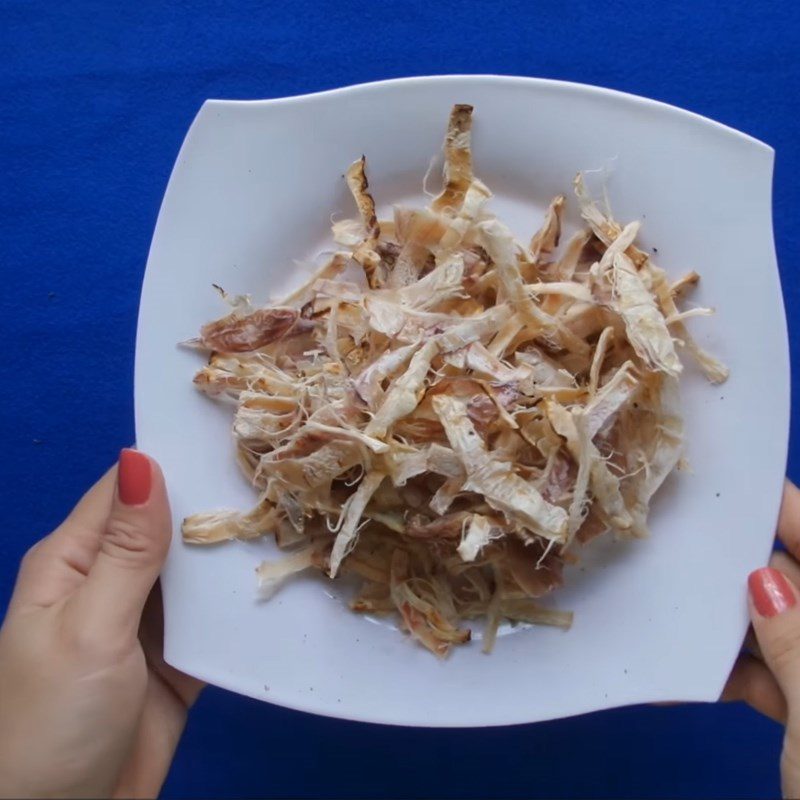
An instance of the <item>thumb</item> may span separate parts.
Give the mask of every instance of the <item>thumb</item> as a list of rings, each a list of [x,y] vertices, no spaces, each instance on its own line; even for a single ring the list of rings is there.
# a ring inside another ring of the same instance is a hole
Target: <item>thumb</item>
[[[750,609],[753,627],[764,660],[774,675],[787,701],[788,717],[781,759],[782,787],[784,797],[800,797],[800,606],[798,602],[798,589],[783,573],[771,566],[754,571],[749,577]]]
[[[120,453],[116,491],[102,535],[96,559],[74,599],[75,604],[81,608],[75,612],[83,625],[98,633],[106,633],[110,638],[136,636],[144,605],[164,562],[171,538],[171,516],[163,476],[157,463],[139,451],[127,449]]]
[[[748,583],[753,628],[765,662],[776,678],[790,706],[794,705],[795,713],[800,713],[800,607],[798,603],[798,590],[783,573],[772,567],[766,567],[749,574]]]

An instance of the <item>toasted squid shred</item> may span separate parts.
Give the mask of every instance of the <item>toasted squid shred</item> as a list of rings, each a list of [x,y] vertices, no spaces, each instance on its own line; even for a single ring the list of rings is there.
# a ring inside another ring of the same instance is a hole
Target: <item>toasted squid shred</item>
[[[392,424],[413,412],[421,398],[425,381],[433,359],[438,353],[438,342],[431,338],[413,357],[406,372],[398,379],[371,421],[366,425],[365,435],[383,438]]]
[[[416,579],[411,576],[408,552],[397,548],[391,556],[390,575],[390,593],[408,633],[439,657],[446,656],[452,644],[462,644],[470,640],[470,631],[457,628],[453,623],[441,610],[442,601],[441,592],[436,591],[438,587],[429,580]]]
[[[614,328],[609,326],[603,330],[597,341],[590,369],[589,395],[594,396],[597,390],[600,380],[600,375],[604,361],[613,340],[614,332]]]
[[[465,488],[483,495],[490,506],[519,522],[522,526],[547,539],[563,540],[565,536],[567,515],[563,508],[546,503],[534,486],[515,473],[511,464],[492,457],[468,416],[466,404],[461,400],[444,395],[437,395],[433,401],[434,408],[441,421],[453,450],[460,456],[467,474]]]
[[[463,257],[459,254],[453,254],[444,260],[428,274],[420,279],[415,283],[392,292],[390,296],[394,297],[401,306],[425,310],[454,298],[465,297],[463,286],[464,266]]]
[[[381,382],[404,366],[421,345],[420,341],[393,350],[389,350],[379,357],[371,364],[363,369],[354,382],[354,387],[359,396],[373,409],[377,406],[379,399],[384,395],[381,386]]]
[[[373,471],[366,474],[358,486],[357,490],[348,500],[343,508],[342,525],[337,535],[333,545],[330,561],[329,574],[331,578],[335,577],[341,563],[347,554],[353,549],[358,532],[357,528],[365,509],[371,498],[385,477],[384,473],[377,471]]]
[[[432,211],[456,213],[460,210],[473,179],[473,172],[471,146],[471,132],[473,107],[465,104],[456,104],[451,111],[445,143],[444,187],[441,193],[431,204]]]
[[[677,377],[682,369],[668,326],[652,295],[645,287],[631,260],[623,252],[614,256],[613,269],[613,290],[616,308],[624,320],[629,341],[638,355],[652,368],[662,371],[671,376]]]
[[[271,309],[257,309],[243,315],[236,310],[226,317],[206,325],[201,330],[198,342],[200,346],[207,350],[231,353],[243,353],[257,350],[289,336],[302,334],[310,330],[314,325],[302,319],[298,311],[290,308],[273,308]]]
[[[690,354],[701,369],[708,380],[713,384],[719,384],[725,382],[729,375],[729,369],[712,355],[697,345],[690,333],[679,317],[679,312],[674,298],[680,294],[681,280],[675,285],[669,286],[665,271],[651,266],[650,271],[653,277],[654,290],[666,317],[673,319],[672,327],[684,347]],[[699,276],[694,277],[698,273],[692,273],[682,280],[692,286],[699,281]]]
[[[353,258],[364,268],[370,287],[376,288],[382,285],[384,281],[380,255],[377,250],[381,232],[377,217],[374,199],[370,193],[366,172],[366,159],[364,155],[350,166],[345,175],[347,184],[355,201],[359,211],[365,233],[363,240],[357,244],[353,252]]]
[[[316,294],[315,287],[319,281],[335,279],[343,272],[350,258],[341,253],[337,253],[316,270],[305,284],[282,299],[282,306],[301,309],[307,303],[313,300]],[[354,221],[348,221],[358,225]]]
[[[429,502],[429,507],[436,513],[441,515],[446,514],[459,494],[464,490],[464,479],[460,477],[447,479],[438,490],[434,493]]]
[[[538,263],[542,256],[550,255],[558,246],[561,233],[561,219],[566,199],[563,195],[558,195],[550,204],[546,213],[544,221],[541,227],[532,238],[528,249],[534,263]]]
[[[633,521],[622,497],[619,479],[614,475],[594,444],[588,429],[585,409],[578,409],[571,412],[551,400],[547,405],[548,416],[556,432],[565,438],[569,452],[579,465],[575,494],[570,509],[570,520],[569,531],[571,540],[582,526],[588,513],[587,491],[589,484],[597,503],[606,513],[612,528],[621,533],[625,533],[631,528]]]
[[[575,194],[579,204],[581,215],[588,224],[596,237],[607,247],[622,233],[622,227],[611,217],[603,213],[589,194],[583,178],[583,173],[578,173],[573,183]],[[648,262],[648,255],[631,243],[628,243],[625,251],[638,268]]]
[[[473,562],[480,553],[491,541],[504,535],[503,528],[491,519],[481,514],[473,514],[466,525],[460,542],[457,549],[458,554],[464,562]]]
[[[568,281],[572,280],[578,267],[581,256],[586,246],[591,238],[591,231],[580,231],[571,238],[560,258],[554,263],[549,271],[554,281]]]
[[[463,478],[463,468],[460,461],[452,450],[437,444],[430,445],[423,449],[407,447],[394,443],[387,454],[384,460],[388,474],[395,486],[402,487],[412,478],[425,472],[452,478]]]
[[[683,276],[669,286],[670,293],[673,298],[681,298],[690,290],[698,284],[700,280],[700,275],[695,271],[691,271]]]
[[[270,503],[262,503],[251,512],[243,514],[237,511],[228,509],[196,514],[184,519],[182,525],[182,534],[184,542],[195,544],[214,544],[234,539],[245,540],[258,538],[272,532],[278,520],[276,510]]]
[[[583,408],[583,412],[589,437],[593,439],[596,435],[623,406],[631,401],[640,384],[632,374],[632,362],[625,362],[603,386],[599,391],[594,392],[592,397]]]
[[[256,569],[258,582],[259,594],[262,599],[269,599],[289,577],[312,567],[315,563],[313,547],[309,547],[275,562],[264,561]]]
[[[637,471],[627,483],[624,493],[633,521],[631,533],[636,537],[648,536],[647,515],[650,501],[655,493],[680,462],[683,452],[683,424],[680,414],[679,384],[676,379],[666,376],[654,376],[648,392],[652,399],[646,414],[639,415],[635,429],[631,431],[632,447],[629,454],[628,467],[631,471],[638,466],[644,467]],[[642,463],[635,463],[637,454]]]
[[[563,229],[567,201],[561,194],[552,200],[538,229],[524,246],[490,210],[491,190],[474,174],[471,144],[472,106],[460,105],[452,109],[444,144],[444,186],[427,208],[396,207],[392,218],[379,222],[362,157],[349,167],[345,177],[359,215],[331,224],[337,252],[279,303],[257,307],[248,296],[221,293],[228,315],[205,325],[191,345],[210,354],[193,379],[197,390],[232,407],[237,460],[258,498],[250,512],[225,509],[188,516],[181,527],[186,545],[212,545],[273,535],[282,559],[263,562],[257,571],[262,596],[269,596],[290,576],[305,571],[361,582],[349,606],[358,613],[396,614],[410,637],[440,658],[472,638],[465,620],[484,619],[483,650],[491,652],[503,621],[569,628],[573,615],[541,605],[538,599],[563,585],[563,565],[576,562],[580,547],[607,533],[631,539],[647,536],[650,501],[668,476],[684,462],[679,386],[686,351],[713,384],[726,380],[728,368],[696,344],[688,329],[693,317],[711,315],[710,308],[684,307],[683,300],[700,278],[696,271],[672,280],[638,244],[640,222],[619,223],[606,204],[594,202],[581,173],[573,181],[578,209],[587,227],[568,237]]]

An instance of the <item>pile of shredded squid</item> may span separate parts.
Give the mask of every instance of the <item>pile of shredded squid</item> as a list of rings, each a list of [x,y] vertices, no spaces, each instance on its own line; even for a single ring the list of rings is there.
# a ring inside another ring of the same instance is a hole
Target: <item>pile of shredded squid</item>
[[[712,313],[703,307],[680,311],[678,303],[700,278],[693,272],[673,282],[636,243],[639,222],[622,225],[590,197],[580,173],[573,184],[585,228],[559,248],[565,196],[554,198],[537,233],[524,245],[486,207],[492,192],[473,174],[471,143],[472,106],[453,107],[445,142],[444,187],[427,208],[395,208],[392,220],[378,220],[362,156],[345,174],[360,216],[333,224],[333,237],[340,250],[302,287],[278,305],[253,307],[248,297],[222,295],[233,308],[228,315],[203,327],[194,345],[211,353],[193,382],[203,393],[235,404],[234,431],[239,464],[259,495],[255,508],[245,513],[227,510],[196,514],[182,523],[186,543],[209,544],[273,535],[285,558],[258,566],[259,583],[268,593],[290,574],[309,569],[360,579],[350,607],[357,612],[397,614],[405,630],[439,657],[470,639],[469,619],[485,619],[484,651],[490,651],[503,620],[570,627],[572,614],[543,606],[539,599],[561,585],[563,565],[577,561],[579,546],[606,532],[625,538],[646,537],[650,499],[681,459],[683,425],[679,407],[680,350],[692,357],[712,383],[724,381],[728,370],[695,343],[684,325],[687,317]]]

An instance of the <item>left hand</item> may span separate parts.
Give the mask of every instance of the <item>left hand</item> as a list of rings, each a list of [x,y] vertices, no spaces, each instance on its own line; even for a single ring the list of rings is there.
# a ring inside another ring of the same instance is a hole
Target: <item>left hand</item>
[[[170,542],[171,520],[164,479],[157,464],[142,453],[130,449],[122,452],[118,468],[111,469],[87,494],[58,529],[34,546],[25,556],[0,637],[0,796],[156,797],[166,775],[190,708],[203,684],[178,672],[163,662],[160,596],[154,588]]]

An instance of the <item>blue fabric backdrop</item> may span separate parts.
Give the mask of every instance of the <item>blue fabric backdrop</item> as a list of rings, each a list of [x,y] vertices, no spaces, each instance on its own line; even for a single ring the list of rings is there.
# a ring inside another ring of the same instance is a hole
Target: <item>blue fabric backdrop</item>
[[[800,296],[797,210],[800,206],[800,6],[792,0],[761,1],[515,2],[376,2],[295,0],[292,4],[197,2],[0,2],[0,262],[3,278],[0,300],[1,406],[0,602],[6,603],[19,558],[31,543],[58,522],[86,488],[133,438],[132,365],[139,286],[161,197],[183,135],[206,97],[253,98],[298,94],[363,81],[416,74],[490,72],[561,78],[604,85],[678,104],[746,131],[776,147],[775,230],[795,355],[800,325],[794,318]],[[392,729],[319,719],[209,689],[195,709],[164,791],[166,796],[373,797],[635,797],[767,796],[776,794],[779,728],[739,706],[628,709],[532,726],[458,732]],[[789,474],[800,479],[800,442],[793,432]]]

